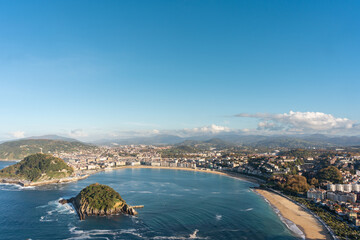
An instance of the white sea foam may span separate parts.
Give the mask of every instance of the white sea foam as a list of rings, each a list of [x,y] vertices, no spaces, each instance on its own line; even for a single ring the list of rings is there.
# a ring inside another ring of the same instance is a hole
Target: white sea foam
[[[196,230],[191,234],[190,234],[189,238],[192,239],[194,239],[198,236],[196,236],[199,230],[198,229],[194,229]]]
[[[172,193],[174,194],[169,194],[169,196],[179,197],[183,196],[183,195]]]
[[[288,219],[284,218],[281,214],[279,209],[278,209],[273,205],[263,196],[255,191],[254,192],[260,196],[271,206],[274,211],[278,216],[282,222],[286,225],[286,227],[296,235],[303,239],[306,239],[305,234],[299,229],[297,225]]]
[[[46,219],[46,216],[41,216],[39,221],[42,222],[52,222],[53,220]]]
[[[250,208],[241,210],[239,211],[245,212],[254,210],[252,209],[254,208]]]
[[[17,184],[4,183],[0,183],[0,191],[13,191],[30,190],[35,190],[35,187],[34,186],[30,186],[24,187]]]
[[[216,216],[216,220],[220,221],[222,219],[222,215],[217,214]]]
[[[152,192],[150,191],[128,191],[131,193],[135,193],[148,194],[152,194]]]
[[[195,239],[208,239],[208,237],[203,237],[197,236],[197,233],[200,231],[197,229],[195,229],[194,232],[187,236],[157,236],[151,239],[165,239],[178,240]]]
[[[289,229],[298,236],[302,238],[302,239],[306,239],[305,235],[298,227],[298,226],[288,219],[287,219],[283,217],[278,209],[271,205],[276,213],[284,224],[286,225],[288,229]]]
[[[116,236],[126,234],[128,234],[136,236],[140,238],[143,238],[141,234],[137,233],[137,229],[130,229],[110,230],[102,230],[98,229],[90,230],[79,230],[75,227],[70,227],[69,230],[72,235],[76,235],[66,239],[68,240],[72,240],[91,239],[110,239],[105,235]]]
[[[59,203],[59,200],[63,198],[59,198],[59,199],[52,201],[51,201],[47,203],[49,204],[36,207],[37,208],[44,208],[48,211],[46,211],[46,215],[40,217],[40,222],[47,222],[58,221],[58,217],[59,215],[70,214],[75,214],[75,210],[68,204],[64,204],[64,205]]]

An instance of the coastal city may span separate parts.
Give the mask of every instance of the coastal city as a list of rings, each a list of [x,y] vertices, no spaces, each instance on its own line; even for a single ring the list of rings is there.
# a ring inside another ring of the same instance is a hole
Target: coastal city
[[[74,1],[52,0],[0,0],[0,240],[71,240],[88,239],[125,240],[183,239],[236,240],[360,240],[360,67],[360,1],[339,0],[298,1],[280,0],[276,1],[252,0],[229,1],[173,0],[78,0]]]
[[[252,151],[242,152],[238,150],[232,149],[210,147],[206,150],[187,152],[183,146],[128,145],[112,147],[99,147],[94,151],[86,152],[82,151],[70,153],[58,153],[54,155],[63,159],[76,170],[78,175],[91,174],[99,171],[130,167],[145,167],[164,168],[187,169],[222,172],[241,175],[259,180],[261,186],[275,191],[280,191],[297,202],[306,203],[308,208],[312,207],[325,211],[335,218],[330,221],[341,221],[349,228],[348,233],[343,233],[344,228],[339,229],[333,226],[337,236],[347,237],[357,233],[351,233],[352,229],[356,230],[360,225],[360,153],[358,148],[338,149],[298,149],[286,150],[274,149],[268,152],[260,153],[256,148]],[[329,219],[323,219],[330,225]]]

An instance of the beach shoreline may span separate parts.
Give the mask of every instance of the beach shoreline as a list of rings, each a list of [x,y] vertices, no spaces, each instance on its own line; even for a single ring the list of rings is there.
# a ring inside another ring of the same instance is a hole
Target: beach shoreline
[[[168,167],[150,166],[141,165],[139,166],[123,166],[115,168],[107,169],[102,169],[101,171],[124,169],[161,169],[178,170],[187,171],[200,172],[216,174],[234,178],[245,181],[257,184],[261,185],[260,184],[265,182],[264,180],[251,176],[246,175],[241,173],[229,171],[225,171],[213,170],[207,169],[209,170],[190,168],[172,167]]]
[[[329,233],[325,227],[312,215],[296,204],[288,199],[274,192],[263,189],[253,189],[256,193],[262,196],[274,209],[277,214],[281,216],[284,220],[284,224],[293,232],[300,237],[312,240],[333,239]],[[293,224],[305,235],[301,236],[300,232],[290,226]]]
[[[262,197],[270,204],[274,211],[280,218],[290,231],[299,237],[305,239],[332,239],[330,235],[324,227],[319,222],[316,218],[291,201],[273,192],[264,189],[252,188],[254,192]],[[106,169],[103,169],[91,171],[87,171],[86,174],[79,177],[51,180],[47,181],[24,184],[18,181],[3,181],[2,183],[14,184],[22,186],[38,186],[50,184],[68,183],[84,179],[94,174],[105,171],[109,171],[125,169],[159,169],[176,170],[198,172],[210,173],[229,177],[259,185],[265,182],[264,180],[251,176],[236,172],[205,169],[173,167],[147,166],[141,165],[139,166],[124,166]]]
[[[176,170],[187,171],[200,172],[216,174],[234,178],[256,184],[261,185],[259,184],[264,183],[264,181],[255,177],[250,176],[243,174],[235,172],[227,171],[209,170],[190,168],[172,167],[150,166],[141,165],[139,166],[124,166],[106,169],[94,170],[86,171],[86,173],[81,173],[81,176],[68,178],[48,180],[39,182],[31,182],[15,179],[8,178],[4,178],[0,179],[0,183],[12,184],[19,185],[24,187],[31,186],[39,186],[51,184],[57,184],[68,183],[78,181],[86,178],[94,174],[105,171],[110,171],[124,169],[161,169]]]

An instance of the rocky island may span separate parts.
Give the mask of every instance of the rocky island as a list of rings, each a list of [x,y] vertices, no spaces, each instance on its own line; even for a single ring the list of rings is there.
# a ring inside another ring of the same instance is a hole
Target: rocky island
[[[83,178],[87,176],[75,176],[74,170],[69,166],[61,159],[48,154],[37,153],[26,157],[21,161],[15,164],[0,170],[0,182],[5,183],[18,184],[22,186],[32,186],[48,184],[53,183],[57,183],[75,181]]]
[[[119,193],[110,187],[106,185],[96,183],[90,185],[83,189],[81,191],[77,196],[69,199],[63,199],[58,202],[63,203],[61,204],[71,203],[74,207],[79,216],[80,220],[84,220],[86,216],[104,216],[115,215],[121,213],[132,215],[136,215],[137,213],[134,208],[144,206],[136,206],[132,207],[127,204],[122,198]]]

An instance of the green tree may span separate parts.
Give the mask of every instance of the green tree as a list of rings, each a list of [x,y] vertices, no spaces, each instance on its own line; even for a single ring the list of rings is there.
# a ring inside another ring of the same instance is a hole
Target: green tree
[[[310,186],[307,182],[307,181],[306,177],[298,175],[288,175],[287,178],[286,182],[283,186],[284,190],[296,193],[304,193],[309,190]]]
[[[333,183],[342,183],[343,180],[342,175],[339,169],[333,166],[329,166],[320,170],[317,175],[317,177],[319,180],[319,182],[324,182],[329,181]]]
[[[48,154],[42,154],[38,153],[26,157],[20,162],[0,170],[0,177],[10,178],[23,180],[36,181],[42,178],[49,178],[47,179],[60,178],[69,176],[73,173],[73,169],[69,166],[61,159]]]
[[[310,181],[310,185],[312,185],[312,186],[316,187],[320,184],[319,183],[318,179],[314,178],[313,177]]]

